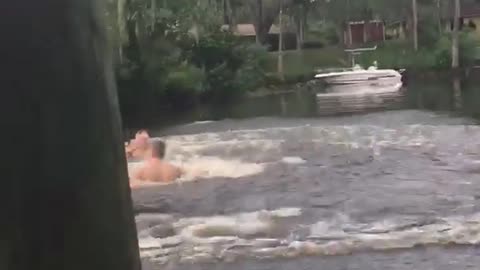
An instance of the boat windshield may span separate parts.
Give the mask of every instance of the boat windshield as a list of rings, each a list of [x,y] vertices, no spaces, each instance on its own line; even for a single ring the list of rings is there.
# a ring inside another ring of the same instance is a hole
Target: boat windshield
[[[352,71],[354,69],[352,68],[322,68],[324,69],[320,69],[316,70],[317,74],[319,74],[334,73],[341,72]]]
[[[363,70],[363,68],[358,64],[357,64],[351,69],[354,71]]]

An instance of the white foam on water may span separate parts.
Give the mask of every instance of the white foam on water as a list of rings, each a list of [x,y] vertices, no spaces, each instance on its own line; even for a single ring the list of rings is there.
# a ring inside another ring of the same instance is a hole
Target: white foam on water
[[[283,208],[275,210],[269,212],[271,216],[276,217],[284,217],[282,218],[291,217],[296,217],[302,215],[302,210],[299,208]]]
[[[180,181],[190,181],[202,178],[239,178],[259,174],[264,172],[265,164],[257,163],[250,163],[241,160],[241,156],[235,157],[224,157],[220,156],[204,155],[203,152],[213,148],[218,149],[222,149],[222,152],[227,153],[235,147],[245,147],[247,142],[249,147],[254,147],[262,151],[268,148],[270,149],[279,146],[269,141],[262,140],[258,141],[247,141],[236,138],[227,141],[223,140],[219,137],[220,133],[206,133],[202,134],[174,136],[167,139],[167,154],[166,159],[183,169],[186,172]]]
[[[371,147],[372,143],[382,145],[393,145],[416,146],[426,144],[432,141],[433,137],[437,137],[433,134],[434,126],[420,125],[402,126],[402,128],[397,130],[393,129],[388,129],[376,126],[361,125],[361,126],[350,125],[348,126],[307,126],[283,128],[275,128],[251,130],[239,130],[226,132],[210,133],[204,133],[192,135],[183,135],[168,137],[169,149],[178,148],[170,152],[176,152],[193,153],[213,147],[218,146],[226,147],[248,145],[254,144],[260,150],[269,149],[273,147],[278,147],[279,142],[284,141],[282,134],[286,134],[294,135],[298,133],[299,138],[313,140],[326,143],[348,143],[357,145],[367,143],[365,146]],[[451,128],[456,132],[462,131],[455,127]],[[360,139],[369,139],[365,142],[359,142]],[[478,130],[475,126],[471,128]],[[224,138],[226,135],[228,139]]]
[[[239,238],[255,235],[261,233],[268,233],[271,229],[275,222],[275,218],[284,218],[301,216],[302,212],[300,208],[282,208],[271,211],[262,211],[246,213],[242,213],[225,216],[199,217],[185,218],[178,219],[171,224],[177,234],[181,237],[182,241],[194,243],[230,242]],[[140,248],[148,248],[161,245],[160,242],[140,231]],[[150,220],[159,220],[162,222],[166,220],[164,214],[155,219],[154,213],[147,216],[137,216],[137,222],[147,219]]]
[[[200,177],[225,177],[236,178],[258,174],[262,172],[265,164],[249,163],[241,161],[242,156],[232,157],[232,151],[240,149],[254,149],[259,153],[278,149],[286,140],[281,138],[290,134],[320,144],[334,144],[343,145],[353,148],[372,148],[378,156],[382,147],[395,146],[404,146],[415,147],[421,145],[426,145],[430,143],[430,139],[426,137],[419,131],[417,126],[406,127],[402,132],[391,129],[386,130],[373,126],[321,126],[317,127],[305,126],[298,127],[276,128],[249,130],[241,130],[212,133],[204,133],[192,135],[181,135],[169,137],[167,141],[168,147],[167,158],[176,164],[185,168],[187,173],[183,180],[190,180]],[[306,162],[302,158],[295,156],[278,157],[280,162],[299,165]],[[204,152],[215,148],[220,156],[203,156]],[[359,132],[367,132],[361,137],[357,136]],[[228,154],[229,158],[220,155]],[[304,138],[306,134],[310,138]],[[250,153],[254,156],[257,153]]]
[[[237,256],[261,258],[270,258],[283,257],[290,258],[300,256],[328,256],[349,254],[360,251],[380,251],[411,248],[427,245],[475,245],[480,244],[480,213],[469,216],[450,217],[438,219],[426,225],[403,223],[398,220],[382,220],[369,224],[339,224],[338,222],[349,220],[345,215],[330,221],[321,221],[310,226],[311,235],[302,241],[290,241],[286,239],[267,239],[251,237],[259,233],[268,233],[275,225],[275,217],[296,217],[302,214],[300,209],[292,208],[272,211],[263,211],[226,216],[187,218],[181,219],[173,223],[178,235],[174,237],[178,247],[175,251],[175,256],[188,256],[192,262],[199,262],[196,257],[205,259],[206,254],[213,259],[230,259]],[[157,257],[165,256],[162,260],[167,261],[171,250],[171,245],[167,245],[167,251],[160,252],[165,241],[173,238],[158,239],[148,236],[139,239],[142,257]]]
[[[185,173],[178,181],[191,181],[200,178],[239,178],[258,174],[264,171],[264,164],[248,163],[237,160],[228,160],[215,157],[196,157],[183,160],[172,160],[172,163],[182,168]]]
[[[162,246],[160,240],[156,238],[149,236],[141,239],[141,241],[139,241],[139,247],[140,249],[144,249],[161,248]]]
[[[278,162],[294,165],[300,165],[307,162],[293,152],[288,156],[274,156],[282,146],[288,145],[288,141],[297,138],[318,145],[336,145],[352,149],[371,149],[374,156],[382,156],[385,148],[391,147],[409,149],[416,148],[435,152],[446,157],[454,163],[459,162],[467,165],[460,166],[459,170],[468,165],[471,171],[480,171],[474,163],[470,165],[465,162],[465,157],[452,154],[452,150],[456,150],[461,153],[469,151],[471,158],[480,153],[480,143],[466,143],[460,139],[452,145],[451,137],[459,138],[470,137],[480,133],[480,128],[472,125],[467,131],[464,127],[452,126],[441,126],[441,133],[438,126],[422,125],[406,125],[396,129],[370,125],[336,125],[314,126],[304,125],[304,126],[228,131],[223,132],[170,136],[165,139],[167,143],[167,160],[182,168],[185,173],[178,182],[209,178],[225,178],[236,179],[261,174],[269,163]],[[129,163],[129,169],[135,168],[139,163]],[[246,162],[246,157],[257,162]],[[272,153],[268,158],[266,158],[265,153]]]
[[[216,260],[239,255],[265,258],[276,257],[292,257],[306,255],[337,255],[353,253],[366,250],[388,250],[426,245],[438,245],[461,244],[475,245],[480,244],[480,214],[468,216],[438,218],[429,223],[416,222],[402,217],[375,221],[367,224],[357,223],[345,215],[339,215],[330,220],[320,220],[314,224],[295,224],[307,227],[307,236],[300,241],[291,241],[288,237],[270,240],[266,248],[257,237],[269,232],[276,226],[276,218],[290,217],[294,219],[301,214],[301,210],[294,208],[275,211],[263,211],[225,216],[182,218],[171,222],[175,232],[174,240],[156,239],[146,234],[141,234],[140,245],[142,256],[168,261],[169,251],[191,263],[211,258]],[[480,144],[471,138],[480,135],[480,128],[473,126],[466,132],[463,127],[418,125],[403,126],[396,129],[362,125],[350,125],[348,126],[327,126],[256,129],[174,136],[167,138],[168,151],[166,159],[186,169],[186,176],[180,181],[189,181],[198,178],[220,177],[234,179],[262,173],[266,165],[243,161],[247,153],[232,151],[244,148],[255,149],[259,152],[275,149],[290,140],[299,139],[321,145],[340,145],[349,148],[369,148],[376,155],[382,155],[387,147],[407,149],[415,149],[412,154],[420,154],[424,151],[435,151],[435,155],[443,157],[455,166],[457,161],[465,165],[466,159],[475,157],[456,156],[456,153],[470,153],[474,155],[480,153]],[[293,164],[302,164],[304,160],[292,153],[285,157],[278,157],[278,162]],[[473,160],[470,167],[478,165],[477,160]],[[179,246],[172,252],[172,242]],[[250,151],[247,155],[256,155]],[[452,142],[452,138],[458,139]]]
[[[181,182],[207,178],[231,178],[233,179],[245,177],[262,173],[265,168],[265,164],[244,162],[239,159],[216,157],[218,156],[204,156],[200,154],[201,151],[213,146],[220,147],[214,138],[216,136],[207,136],[208,143],[203,142],[190,142],[190,138],[182,142],[174,139],[167,140],[167,149],[166,160],[179,167],[185,172],[178,181]],[[128,167],[129,171],[134,170],[143,163],[141,162],[129,162]],[[228,145],[222,145],[221,147],[228,147],[235,142],[229,142]]]
[[[337,225],[329,222],[321,221],[310,227],[310,231],[311,237],[327,239],[334,239],[343,238],[347,236],[347,234],[344,230],[340,229]]]
[[[187,123],[187,127],[189,125],[198,125],[212,123],[216,121],[207,120],[205,121],[198,121],[188,124]]]
[[[261,211],[249,213],[244,213],[227,216],[203,217],[181,219],[173,225],[187,241],[196,242],[202,242],[202,239],[218,236],[225,237],[230,240],[230,237],[245,237],[270,232],[275,223],[274,218],[283,218],[300,216],[302,213],[301,209],[295,208],[284,208],[271,211]]]
[[[282,157],[282,162],[289,164],[295,164],[297,165],[306,163],[306,160],[305,160],[300,157],[284,157],[283,159]]]

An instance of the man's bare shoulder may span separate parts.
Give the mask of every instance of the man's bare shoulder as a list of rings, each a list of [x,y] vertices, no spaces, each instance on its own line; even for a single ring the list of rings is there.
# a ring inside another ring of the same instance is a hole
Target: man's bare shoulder
[[[143,163],[139,164],[133,168],[130,175],[129,176],[131,180],[144,180],[144,173],[147,168],[145,163],[141,162]]]
[[[164,171],[171,175],[173,175],[176,177],[180,177],[183,173],[183,172],[181,168],[171,163],[164,161],[163,160],[161,165]]]

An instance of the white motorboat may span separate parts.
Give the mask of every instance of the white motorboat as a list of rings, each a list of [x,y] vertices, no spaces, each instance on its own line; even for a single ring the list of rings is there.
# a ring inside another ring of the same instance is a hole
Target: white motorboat
[[[332,97],[343,97],[354,98],[371,95],[372,96],[380,94],[386,94],[400,91],[403,85],[401,81],[391,80],[389,83],[386,79],[385,81],[379,84],[375,83],[369,84],[364,83],[358,84],[354,84],[334,85],[327,87],[325,93],[317,93],[317,98]]]
[[[316,75],[315,78],[326,82],[327,86],[323,92],[317,93],[316,99],[318,106],[318,113],[324,115],[329,115],[341,113],[349,113],[362,112],[380,109],[393,108],[401,104],[404,96],[404,91],[401,91],[403,85],[401,73],[393,69],[377,69],[377,65],[376,60],[371,68],[365,69],[355,64],[354,56],[362,52],[375,50],[377,47],[360,49],[346,50],[351,54],[352,64],[353,68],[340,70],[325,70]]]
[[[393,69],[377,69],[377,62],[375,61],[373,66],[372,66],[367,69],[365,69],[360,66],[355,64],[355,56],[365,52],[377,50],[377,46],[370,48],[363,48],[344,50],[351,55],[352,65],[351,69],[320,71],[314,78],[322,80],[329,84],[337,85],[340,84],[350,84],[369,83],[376,81],[385,79],[390,80],[401,81],[402,77],[401,73]]]
[[[330,72],[317,74],[314,78],[324,80],[328,84],[349,84],[370,83],[387,79],[390,80],[396,80],[401,81],[402,77],[401,73],[395,70],[391,69],[377,69],[373,67],[366,70],[358,67],[351,70],[335,72]]]

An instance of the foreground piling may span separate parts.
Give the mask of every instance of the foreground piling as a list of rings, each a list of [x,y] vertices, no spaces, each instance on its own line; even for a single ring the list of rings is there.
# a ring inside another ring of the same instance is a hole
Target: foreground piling
[[[0,1],[0,31],[2,38],[0,45],[0,110],[1,130],[0,221],[0,269],[41,270],[140,270],[138,249],[125,161],[122,147],[120,117],[110,58],[105,47],[104,29],[100,20],[102,13],[97,7],[99,0],[19,0],[15,1]]]

